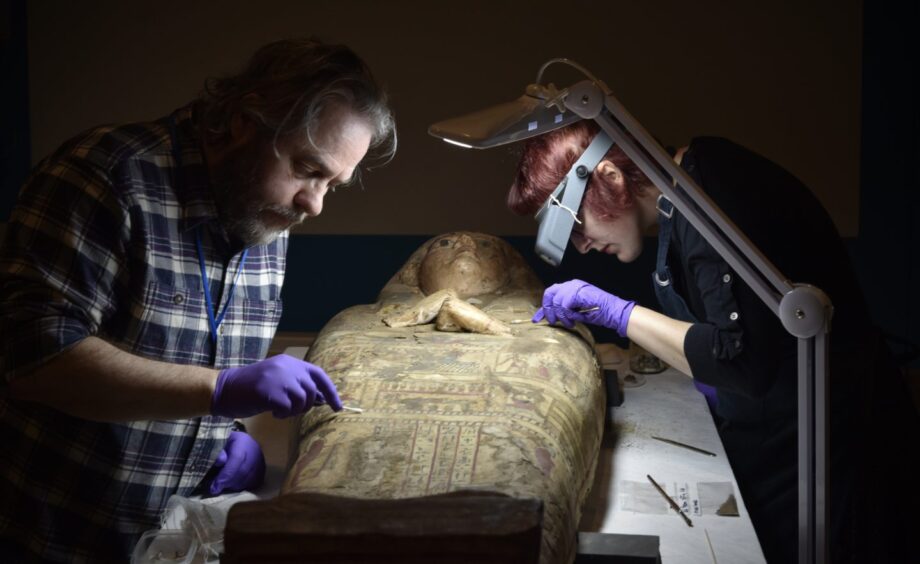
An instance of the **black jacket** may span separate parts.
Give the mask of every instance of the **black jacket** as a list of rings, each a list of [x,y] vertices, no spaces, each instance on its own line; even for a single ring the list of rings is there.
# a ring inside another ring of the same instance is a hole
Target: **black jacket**
[[[877,518],[857,504],[884,492],[865,493],[881,475],[897,467],[895,448],[882,439],[891,433],[890,424],[906,430],[916,452],[916,412],[907,400],[906,389],[870,316],[844,245],[829,215],[808,188],[780,166],[726,139],[706,137],[693,139],[680,165],[789,281],[815,285],[826,293],[834,306],[830,342],[831,539],[837,556],[857,557],[850,536]],[[678,211],[674,212],[668,262],[675,287],[697,320],[685,337],[684,348],[695,379],[717,388],[719,431],[769,562],[795,561],[797,468],[796,462],[797,340],[786,332],[778,319]]]

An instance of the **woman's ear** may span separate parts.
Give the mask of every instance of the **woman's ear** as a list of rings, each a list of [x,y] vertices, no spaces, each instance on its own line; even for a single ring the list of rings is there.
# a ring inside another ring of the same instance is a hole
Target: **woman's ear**
[[[606,181],[617,188],[621,188],[625,187],[625,181],[624,176],[620,168],[615,165],[612,161],[605,159],[598,164],[594,172],[604,177]]]

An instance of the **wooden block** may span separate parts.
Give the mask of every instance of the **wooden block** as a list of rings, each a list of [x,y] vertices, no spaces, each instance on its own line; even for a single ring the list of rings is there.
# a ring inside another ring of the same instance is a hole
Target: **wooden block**
[[[542,500],[513,498],[502,494],[479,491],[466,491],[421,497],[387,500],[345,498],[322,494],[302,493],[283,495],[272,500],[237,503],[229,512],[225,531],[223,564],[299,562],[322,563],[400,562],[485,563],[536,563],[539,559],[543,507]]]
[[[575,560],[575,564],[660,564],[659,537],[650,535],[620,534],[589,532],[579,532],[578,537],[578,553]]]

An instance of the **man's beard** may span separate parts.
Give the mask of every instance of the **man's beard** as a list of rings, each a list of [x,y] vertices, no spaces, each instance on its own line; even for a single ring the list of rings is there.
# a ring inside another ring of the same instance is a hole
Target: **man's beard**
[[[212,182],[215,194],[215,200],[223,227],[232,240],[246,247],[268,244],[289,228],[305,219],[303,212],[278,204],[265,203],[263,189],[265,182],[265,171],[270,160],[276,158],[270,143],[256,143],[255,146],[245,146],[234,149],[225,156],[222,163],[216,168]]]

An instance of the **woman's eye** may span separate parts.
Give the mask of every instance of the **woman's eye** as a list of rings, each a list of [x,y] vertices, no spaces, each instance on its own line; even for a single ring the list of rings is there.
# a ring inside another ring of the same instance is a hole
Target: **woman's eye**
[[[445,239],[446,240],[441,240],[439,243],[441,247],[446,247],[450,246],[450,241]]]

